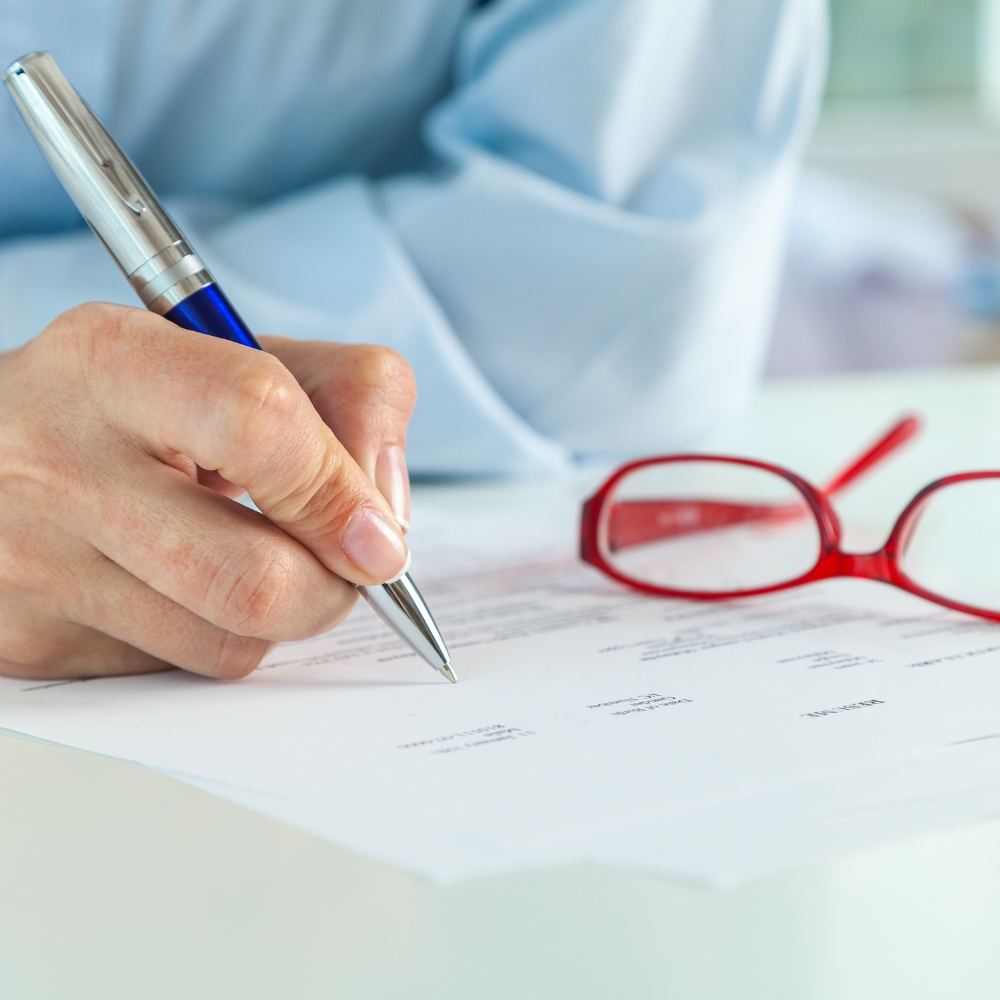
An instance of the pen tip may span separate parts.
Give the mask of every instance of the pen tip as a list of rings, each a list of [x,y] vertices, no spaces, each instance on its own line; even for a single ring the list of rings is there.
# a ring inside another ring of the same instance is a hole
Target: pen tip
[[[446,677],[451,683],[457,683],[457,678],[450,663],[447,663],[440,668],[440,673]]]

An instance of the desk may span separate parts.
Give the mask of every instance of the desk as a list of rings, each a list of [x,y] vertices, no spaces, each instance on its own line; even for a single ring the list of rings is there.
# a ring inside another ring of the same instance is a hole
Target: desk
[[[924,1000],[997,1000],[1000,990],[1000,819],[866,851],[829,864],[720,893],[602,867],[580,865],[438,889],[137,766],[5,734],[0,740],[0,996],[5,1000],[111,1000],[307,998],[432,1000],[674,998],[686,1000]],[[927,431],[917,444],[847,500],[891,521],[908,497],[931,477],[964,468],[1000,467],[1000,368],[855,377],[768,385],[744,426],[716,442],[718,447],[759,455],[820,479],[903,410],[918,409],[928,417]]]

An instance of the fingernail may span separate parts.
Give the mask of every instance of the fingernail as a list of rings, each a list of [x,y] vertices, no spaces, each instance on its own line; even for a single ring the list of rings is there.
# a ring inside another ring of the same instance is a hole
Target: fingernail
[[[409,530],[410,506],[410,489],[404,449],[399,446],[392,446],[381,449],[377,458],[375,473],[375,485],[388,502],[397,520],[405,532]]]
[[[405,566],[408,555],[408,548],[399,529],[391,520],[375,509],[366,507],[356,512],[349,522],[342,537],[342,545],[349,559],[366,574],[380,581],[386,581],[397,577]]]

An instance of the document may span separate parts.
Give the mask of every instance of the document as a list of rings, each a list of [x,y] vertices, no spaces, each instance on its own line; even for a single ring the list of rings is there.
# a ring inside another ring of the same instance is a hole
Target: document
[[[414,506],[414,573],[453,653],[459,684],[443,682],[362,605],[333,633],[277,647],[248,679],[224,684],[179,672],[78,682],[0,681],[0,726],[146,765],[379,860],[434,880],[447,881],[584,859],[601,859],[728,884],[777,869],[774,830],[797,831],[807,842],[790,863],[806,864],[877,839],[889,809],[895,833],[933,827],[950,795],[958,820],[1000,809],[1000,783],[991,784],[1000,745],[1000,628],[868,581],[834,580],[769,596],[727,603],[670,601],[633,594],[579,562],[574,552],[581,483],[470,487],[418,491]],[[900,819],[899,786],[911,791],[911,817]]]

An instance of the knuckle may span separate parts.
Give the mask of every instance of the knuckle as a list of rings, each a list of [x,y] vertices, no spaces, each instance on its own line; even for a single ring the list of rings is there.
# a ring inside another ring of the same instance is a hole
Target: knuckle
[[[209,669],[211,675],[224,680],[236,680],[246,677],[255,670],[264,656],[271,647],[273,643],[257,638],[238,635],[224,630],[218,630],[218,640],[213,649]]]
[[[257,449],[270,443],[278,443],[294,424],[300,405],[300,390],[292,377],[277,360],[263,355],[238,375],[225,403],[220,410],[228,424],[227,429],[230,438],[251,449]]]
[[[71,308],[52,321],[28,346],[20,361],[26,365],[33,365],[43,377],[58,378],[64,394],[76,399],[106,399],[115,392],[113,380],[133,381],[147,377],[147,357],[142,348],[156,324],[166,322],[144,310],[101,302],[90,302]]]
[[[121,317],[126,308],[99,302],[87,302],[68,309],[55,318],[42,332],[43,337],[56,335],[64,337],[92,335],[102,330],[111,329],[117,330],[121,323]]]
[[[266,637],[276,632],[292,607],[298,590],[293,558],[284,546],[264,543],[258,546],[227,566],[223,566],[211,582],[211,592],[206,599],[210,606],[219,606],[219,618],[226,629],[245,637]]]
[[[412,403],[416,396],[416,384],[412,368],[403,356],[394,350],[378,345],[361,345],[358,349],[356,364],[356,376],[358,381],[380,396],[390,405],[409,404],[407,409],[412,409]]]
[[[14,360],[15,367],[20,370],[35,367],[48,371],[53,365],[66,369],[85,370],[113,365],[131,357],[131,353],[123,349],[127,343],[135,338],[142,327],[156,322],[158,318],[143,310],[100,302],[91,302],[72,307],[56,317],[22,349]]]
[[[399,353],[389,347],[373,344],[363,344],[356,347],[356,367],[360,375],[366,375],[369,381],[377,382],[394,375],[403,367],[408,367],[406,362]]]
[[[319,460],[314,463],[302,462],[299,466],[303,473],[310,469],[312,474],[304,475],[294,487],[290,487],[279,503],[275,504],[273,510],[280,521],[292,521],[303,531],[339,532],[351,516],[367,499],[363,486],[355,477],[343,454],[335,447],[327,447]]]
[[[42,331],[38,339],[39,343],[47,347],[55,341],[59,347],[72,349],[79,359],[85,362],[100,363],[119,354],[122,340],[128,334],[127,307],[98,302],[91,302],[73,307],[60,315]]]

